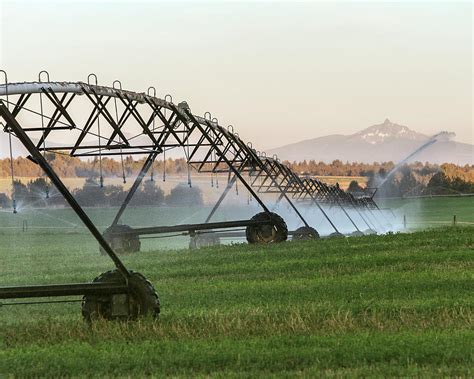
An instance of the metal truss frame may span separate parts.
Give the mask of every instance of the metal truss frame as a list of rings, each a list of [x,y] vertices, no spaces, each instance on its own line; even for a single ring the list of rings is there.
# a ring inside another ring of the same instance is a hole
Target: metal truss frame
[[[325,210],[323,204],[340,208],[353,225],[356,231],[361,230],[345,208],[349,206],[356,211],[369,229],[371,225],[360,210],[380,211],[371,197],[357,198],[343,191],[337,186],[329,186],[314,178],[302,178],[275,157],[269,157],[255,150],[250,143],[245,143],[232,127],[224,128],[217,120],[194,115],[185,101],[177,104],[147,94],[83,83],[53,82],[9,83],[0,86],[0,116],[5,122],[4,131],[19,139],[30,154],[29,158],[39,165],[113,262],[123,278],[123,282],[116,285],[91,283],[0,288],[0,298],[11,298],[97,294],[127,293],[130,273],[114,250],[90,219],[45,158],[45,152],[67,154],[72,157],[93,157],[101,159],[106,156],[140,155],[145,157],[142,167],[114,218],[111,227],[117,226],[122,216],[156,158],[167,150],[179,147],[184,149],[188,165],[200,173],[220,174],[227,173],[228,179],[226,187],[203,223],[181,225],[139,228],[132,229],[128,232],[137,236],[163,233],[186,232],[192,236],[201,231],[224,232],[229,229],[271,224],[272,212],[261,196],[267,194],[278,194],[276,203],[285,200],[304,226],[310,227],[298,206],[299,202],[315,205],[338,234],[338,227]],[[270,218],[266,221],[240,220],[221,222],[210,222],[232,187],[238,183],[242,185]],[[89,107],[83,126],[74,116],[71,109],[79,97],[86,99]],[[50,144],[55,132],[73,131],[76,135],[73,143],[60,146]],[[41,118],[41,125],[23,125],[18,118],[21,111],[33,113]],[[37,112],[27,107],[34,94],[40,97],[41,111]],[[139,133],[129,136],[125,131],[130,122],[139,127]],[[54,110],[48,115],[43,110],[43,97],[48,100],[48,106]],[[35,144],[32,136],[35,132],[41,135]],[[113,104],[115,111],[115,118],[110,108]],[[9,101],[13,96],[17,96],[16,101]],[[98,142],[90,142],[91,137]],[[102,186],[102,171],[100,177]]]

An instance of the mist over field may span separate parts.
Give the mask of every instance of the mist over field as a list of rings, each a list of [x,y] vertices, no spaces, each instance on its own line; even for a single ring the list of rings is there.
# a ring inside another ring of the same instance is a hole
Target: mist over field
[[[115,378],[179,378],[474,377],[474,260],[474,121],[472,115],[473,2],[307,1],[65,1],[24,0],[0,2],[0,378],[60,377]]]

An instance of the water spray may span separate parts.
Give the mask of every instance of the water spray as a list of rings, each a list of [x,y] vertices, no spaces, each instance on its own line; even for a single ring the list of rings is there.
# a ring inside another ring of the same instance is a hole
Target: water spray
[[[178,104],[141,93],[97,85],[97,77],[92,73],[88,78],[88,85],[82,82],[16,83],[0,86],[0,96],[13,93],[19,99],[12,114],[0,97],[0,115],[8,126],[8,133],[16,136],[38,164],[97,241],[103,254],[107,255],[116,266],[116,270],[105,273],[92,283],[70,283],[58,285],[45,285],[33,286],[9,287],[0,288],[0,298],[39,297],[85,295],[83,309],[92,310],[107,307],[104,312],[96,311],[99,316],[113,318],[111,308],[120,309],[122,318],[131,319],[149,313],[159,314],[157,295],[151,290],[145,294],[132,288],[151,288],[146,278],[128,270],[117,254],[124,252],[138,252],[140,248],[140,238],[151,238],[155,236],[186,234],[197,244],[195,237],[205,233],[226,233],[238,231],[250,243],[271,244],[285,241],[289,234],[286,222],[280,215],[270,211],[266,195],[272,196],[281,195],[305,225],[310,227],[299,211],[299,201],[312,200],[312,210],[318,208],[336,232],[340,234],[332,218],[320,204],[320,194],[288,167],[278,161],[277,157],[267,158],[264,152],[260,155],[243,141],[238,134],[219,125],[216,119],[194,115],[185,102]],[[188,166],[188,181],[191,186],[190,170],[191,166],[199,173],[209,173],[209,165],[216,175],[215,184],[218,188],[219,172],[229,171],[233,174],[224,192],[229,192],[233,188],[233,181],[240,182],[235,191],[247,190],[259,211],[253,217],[237,220],[161,226],[135,227],[119,224],[120,219],[158,154],[163,153],[164,165],[164,180],[166,173],[166,149],[184,148]],[[75,157],[98,157],[100,172],[100,186],[103,187],[102,157],[121,154],[141,154],[145,159],[140,170],[108,229],[102,234],[41,153],[41,149],[32,142],[29,133],[33,132],[34,124],[28,125],[27,118],[17,117],[18,113],[31,111],[25,105],[29,97],[44,91],[53,94],[74,94],[75,102],[55,102],[56,110],[66,115],[71,124],[56,125],[55,119],[45,136],[60,130],[80,130],[79,136],[69,145],[53,146],[48,143],[47,151],[63,151]],[[135,117],[132,125],[117,125],[106,106],[114,98],[119,98]],[[120,146],[113,138],[125,127],[134,127],[138,123],[142,129],[139,142],[122,134]],[[123,307],[123,297],[116,294],[131,296],[130,303],[151,304],[149,309],[141,309],[132,315],[130,308]],[[147,122],[150,112],[164,123],[159,139],[155,138],[151,120]],[[71,117],[86,112],[89,116],[87,126],[81,127],[81,122],[74,123]],[[326,197],[324,205],[346,205],[338,198]],[[362,209],[368,209],[367,203],[356,201]],[[92,141],[99,139],[98,147],[85,136],[92,136]],[[66,109],[70,104],[73,109],[69,114]],[[245,175],[251,172],[256,174],[251,178]],[[101,299],[101,305],[97,305],[97,298]],[[90,77],[95,78],[95,83],[91,83]],[[165,112],[172,113],[168,119]],[[104,124],[102,130],[99,120]],[[84,315],[90,318],[92,313]]]
[[[448,140],[454,137],[455,133],[450,132],[446,131],[443,131],[429,138],[429,140],[419,147],[398,163],[396,165],[386,176],[383,180],[378,187],[380,189],[398,170],[402,166],[406,163],[412,158],[430,146],[437,142],[441,140]]]

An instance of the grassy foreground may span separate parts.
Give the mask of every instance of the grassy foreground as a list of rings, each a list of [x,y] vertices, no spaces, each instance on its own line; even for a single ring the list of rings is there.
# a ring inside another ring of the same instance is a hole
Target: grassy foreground
[[[446,375],[472,376],[474,343],[473,318],[474,228],[456,227],[415,233],[304,242],[292,242],[266,247],[243,245],[218,247],[195,251],[146,252],[123,258],[129,267],[146,275],[155,285],[162,301],[162,314],[159,321],[146,320],[130,323],[100,322],[89,327],[81,321],[78,303],[70,304],[0,307],[0,376],[139,376],[152,375],[231,377],[292,376],[435,376]],[[1,245],[2,285],[9,284],[89,280],[109,264],[107,259],[89,251],[89,245],[79,243],[80,235],[72,235],[68,254],[47,237],[33,252],[26,238],[15,240],[15,255],[9,246]]]

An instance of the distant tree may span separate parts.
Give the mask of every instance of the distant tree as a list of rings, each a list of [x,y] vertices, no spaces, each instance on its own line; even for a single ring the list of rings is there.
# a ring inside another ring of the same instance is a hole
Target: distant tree
[[[362,188],[356,180],[352,180],[349,185],[347,191],[353,194],[355,194],[363,192],[364,189]]]
[[[126,196],[126,192],[123,191],[123,187],[118,185],[106,185],[103,189],[103,193],[106,200],[106,204],[101,205],[119,206],[121,205]]]
[[[183,206],[202,205],[203,201],[202,192],[200,188],[196,187],[191,188],[185,184],[179,184],[171,190],[169,195],[166,198],[166,202],[168,205],[179,206]]]
[[[378,175],[382,180],[386,178],[387,174],[388,174],[385,168],[383,167],[381,167],[378,171]]]
[[[165,198],[164,193],[162,189],[156,186],[156,182],[154,181],[148,180],[144,182],[144,183],[140,191],[137,192],[132,201],[132,204],[137,205],[159,205],[163,203]]]
[[[13,184],[14,192],[15,199],[18,201],[23,201],[21,202],[27,203],[31,202],[30,193],[28,190],[27,186],[18,180],[14,180]]]
[[[0,193],[0,208],[6,208],[11,207],[11,201],[9,197],[4,193]]]
[[[99,180],[95,177],[91,177],[86,179],[85,183],[81,189],[76,189],[74,192],[76,199],[82,206],[95,206],[102,205],[106,204],[106,198],[104,189],[100,187]]]
[[[423,192],[424,188],[423,184],[417,181],[412,171],[408,168],[403,170],[402,175],[403,175],[400,181],[399,186],[399,191],[402,196],[412,196],[419,195]]]
[[[379,187],[377,193],[377,197],[398,198],[402,196],[398,183],[393,179],[391,179],[387,181],[383,184],[384,185]]]
[[[467,194],[474,193],[474,182],[470,182],[466,181],[459,177],[450,178],[443,172],[439,172],[432,176],[426,187],[425,193],[430,195],[453,194],[458,194],[462,193]]]
[[[447,176],[443,172],[439,172],[432,176],[426,188],[426,193],[431,195],[436,194],[453,194],[454,191],[450,188],[450,182]]]
[[[27,183],[27,190],[28,190],[32,199],[44,199],[49,196],[50,190],[50,186],[48,182],[43,178],[38,178],[34,180]]]
[[[376,196],[377,198],[396,197],[401,197],[398,180],[396,175],[392,176],[388,179],[384,175],[384,179],[380,178],[378,174],[372,174],[368,180],[367,184],[367,188],[377,189]]]

